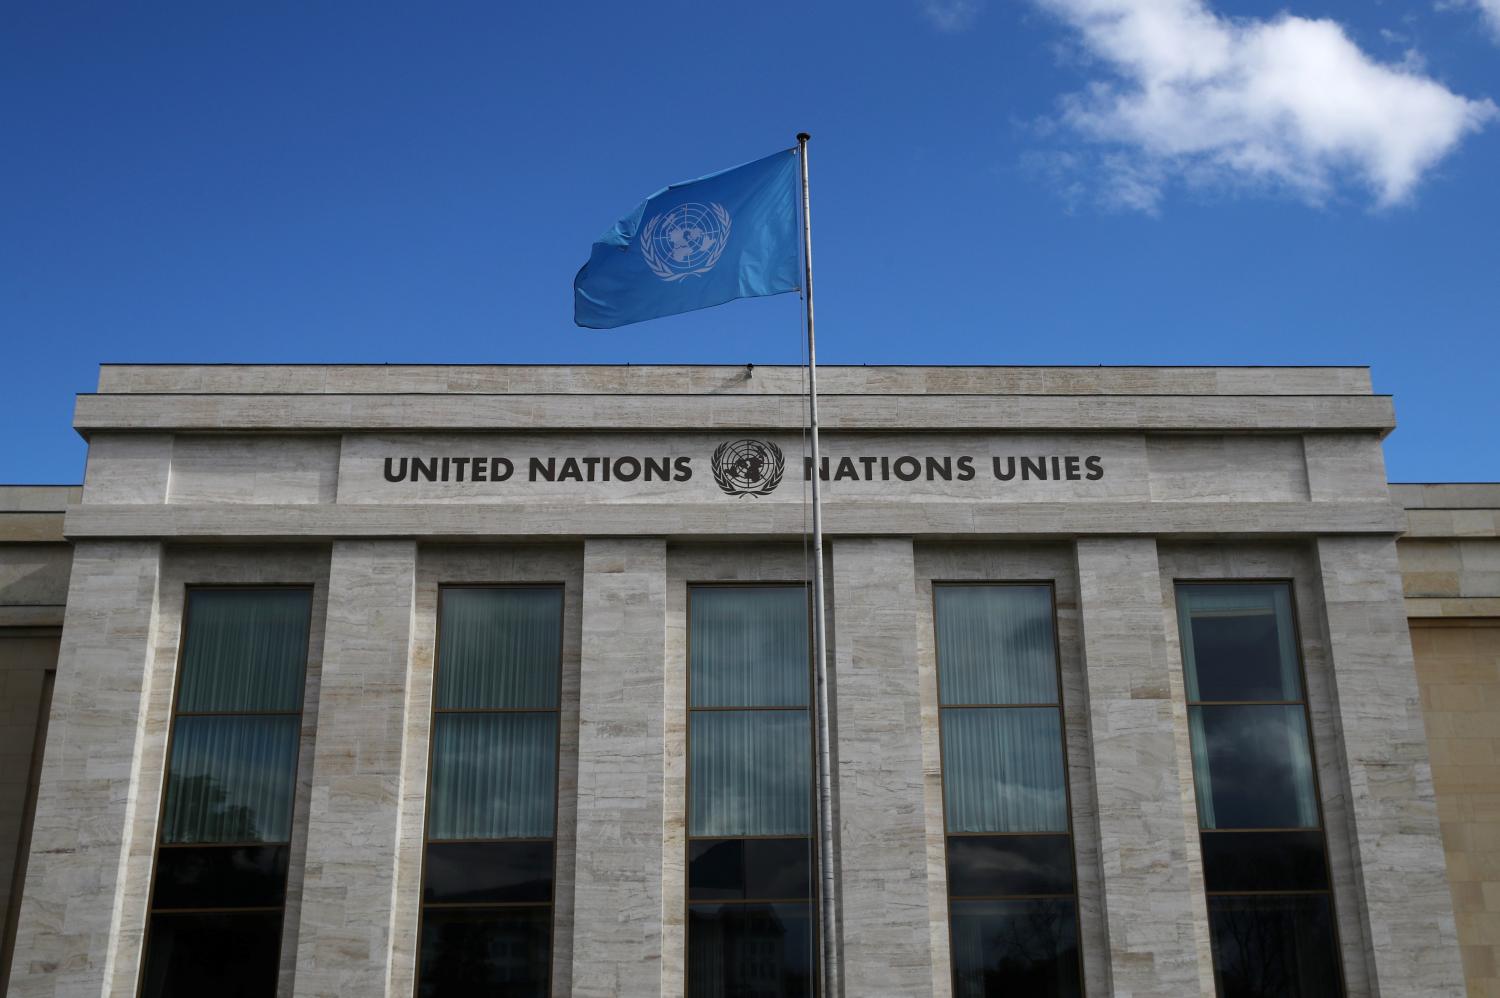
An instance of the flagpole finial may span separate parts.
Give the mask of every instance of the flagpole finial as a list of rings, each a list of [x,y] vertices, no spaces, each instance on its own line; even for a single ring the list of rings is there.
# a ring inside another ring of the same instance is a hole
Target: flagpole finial
[[[799,143],[804,143],[810,140],[811,137],[809,133],[803,132],[799,132],[796,137]]]

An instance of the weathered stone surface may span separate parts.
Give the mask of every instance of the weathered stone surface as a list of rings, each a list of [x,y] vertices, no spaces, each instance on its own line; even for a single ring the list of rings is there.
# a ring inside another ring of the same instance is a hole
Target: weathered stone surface
[[[753,396],[511,395],[213,395],[132,394],[79,396],[74,425],[84,431],[123,428],[144,431],[406,430],[415,426],[435,430],[638,428],[668,430],[799,428],[805,421],[805,398],[800,395]],[[1348,395],[1304,396],[1111,396],[1103,400],[1096,395],[870,395],[829,396],[820,406],[820,420],[829,429],[1035,430],[1278,431],[1311,429],[1327,431],[1389,431],[1395,424],[1390,400],[1382,396]]]
[[[577,860],[575,873],[572,994],[578,998],[610,998],[624,994],[644,998],[662,994],[664,707],[666,546],[660,539],[588,540],[584,552],[578,767]]]
[[[172,435],[159,433],[118,433],[102,432],[91,437],[82,496],[82,502],[96,504],[161,503],[165,501],[169,481],[173,440]]]
[[[337,496],[340,440],[337,436],[285,436],[185,435],[174,438],[171,461],[171,476],[167,499],[168,503],[297,504],[332,503]]]
[[[65,543],[45,544],[0,544],[0,606],[62,606],[66,601],[72,557],[72,548]]]
[[[101,364],[100,393],[387,393],[738,394],[805,394],[805,369],[798,366],[770,365],[566,365],[155,365]],[[819,365],[819,392],[831,395],[868,392],[978,394],[1316,395],[1369,394],[1372,385],[1366,367],[1074,367]]]
[[[1357,877],[1375,970],[1375,987],[1380,995],[1462,996],[1465,992],[1451,898],[1445,875],[1441,840],[1417,682],[1407,630],[1395,544],[1390,539],[1329,537],[1316,542],[1334,669],[1337,716],[1342,736],[1356,838]]]
[[[1151,498],[1160,501],[1304,501],[1310,498],[1301,438],[1295,436],[1195,435],[1151,435],[1146,438]]]
[[[330,567],[326,636],[317,706],[317,740],[312,764],[310,814],[298,936],[295,990],[296,998],[337,998],[349,995],[408,995],[391,987],[392,917],[397,880],[397,841],[404,787],[403,757],[408,748],[409,682],[417,546],[410,540],[336,541]]]
[[[1180,676],[1174,677],[1167,653],[1156,544],[1150,539],[1086,539],[1076,545],[1091,741],[1097,797],[1103,900],[1108,932],[1111,994],[1133,998],[1214,995],[1203,895],[1189,874],[1199,860],[1186,717]]]
[[[838,855],[845,995],[908,998],[932,994],[933,982],[923,786],[922,729],[917,660],[914,555],[910,539],[837,540],[832,546],[835,635]]]
[[[141,541],[77,544],[54,695],[54,723],[50,725],[9,991],[15,998],[57,998],[80,995],[110,995],[116,962],[131,955],[120,912],[125,875],[123,860],[137,845],[141,771],[139,760],[146,702],[153,692],[146,683],[156,626],[161,568],[161,546]]]
[[[69,537],[166,537],[195,541],[347,538],[421,535],[436,540],[480,537],[518,539],[576,540],[591,536],[671,536],[703,540],[737,539],[796,540],[805,530],[805,510],[794,503],[745,503],[724,495],[711,502],[523,503],[424,505],[253,506],[228,509],[214,506],[146,506],[80,507],[66,514]],[[825,502],[826,536],[892,535],[949,538],[965,535],[1031,538],[1048,535],[1184,535],[1193,537],[1370,533],[1388,536],[1400,531],[1400,511],[1381,501],[1340,503],[1090,502],[908,502],[886,499]]]

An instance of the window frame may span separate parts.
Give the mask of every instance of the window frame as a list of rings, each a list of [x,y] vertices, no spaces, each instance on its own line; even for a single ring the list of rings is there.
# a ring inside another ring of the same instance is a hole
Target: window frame
[[[550,840],[537,837],[490,839],[434,839],[429,838],[436,724],[438,714],[529,713],[550,713],[555,717],[553,755],[552,834],[550,838],[552,861],[549,895],[547,902],[488,902],[440,903],[431,906],[445,910],[548,909],[548,950],[545,991],[550,994],[554,982],[557,924],[558,815],[561,790],[563,683],[566,664],[567,590],[563,581],[490,581],[486,582],[441,582],[437,584],[433,632],[432,680],[430,688],[420,864],[416,902],[417,912],[412,995],[421,998],[423,932],[428,904],[425,900],[428,871],[428,847],[433,844],[455,843],[542,842]],[[548,708],[442,708],[438,707],[443,635],[443,601],[445,591],[451,589],[555,590],[559,598],[558,628],[559,636],[554,706]]]
[[[813,627],[812,584],[807,580],[720,580],[685,581],[683,662],[685,677],[684,687],[683,880],[683,995],[691,998],[692,969],[691,946],[691,910],[695,903],[691,896],[691,851],[694,840],[770,840],[787,841],[806,837],[809,843],[809,898],[717,899],[696,904],[732,904],[737,905],[808,904],[810,916],[811,962],[809,998],[821,998],[821,889],[818,815],[816,699]],[[712,712],[743,711],[806,712],[809,722],[809,827],[806,835],[693,836],[692,831],[692,716],[695,711]],[[693,707],[693,669],[692,600],[695,589],[764,589],[768,588],[802,588],[806,613],[808,698],[804,706],[740,707]]]
[[[956,995],[959,985],[955,951],[953,906],[955,901],[1015,901],[1068,899],[1072,900],[1077,951],[1075,968],[1080,996],[1087,996],[1083,954],[1084,939],[1079,889],[1077,845],[1069,759],[1068,716],[1066,707],[1056,580],[1052,578],[1037,579],[931,579],[930,597],[933,631],[933,663],[938,721],[939,770],[941,783],[943,867],[949,954],[950,986]],[[944,733],[944,713],[950,709],[1031,709],[1040,707],[1053,708],[1058,712],[1065,810],[1067,817],[1067,832],[950,832],[948,825],[948,773]],[[982,588],[1045,588],[1048,594],[1057,698],[1054,703],[977,704],[944,704],[943,675],[938,603],[938,590],[946,588]],[[1066,836],[1073,884],[1071,895],[955,895],[948,875],[949,839],[955,837],[992,838],[1042,835],[1058,837]]]
[[[181,621],[174,661],[173,685],[167,717],[167,727],[148,887],[145,899],[145,923],[142,931],[135,992],[138,996],[144,993],[150,948],[150,940],[161,848],[201,848],[205,843],[163,843],[161,839],[164,826],[179,703],[192,610],[192,594],[199,591],[234,592],[275,590],[305,592],[308,596],[308,643],[303,652],[301,694],[296,711],[190,712],[187,716],[295,716],[298,720],[298,737],[291,777],[292,798],[289,808],[289,834],[286,843],[246,842],[207,843],[211,847],[235,848],[283,844],[288,851],[288,868],[281,905],[234,908],[216,907],[165,909],[170,914],[266,913],[279,910],[281,916],[277,944],[276,971],[279,978],[286,935],[287,894],[290,888],[291,850],[296,834],[296,808],[307,719],[308,669],[312,658],[313,622],[318,584],[305,582],[267,583],[187,583],[182,586]]]
[[[1339,927],[1339,905],[1322,788],[1316,736],[1313,726],[1306,654],[1297,595],[1297,579],[1290,577],[1242,577],[1199,579],[1174,576],[1172,580],[1173,616],[1178,621],[1180,670],[1183,678],[1183,705],[1190,719],[1192,707],[1215,706],[1300,706],[1308,749],[1314,800],[1318,823],[1316,828],[1246,828],[1204,829],[1199,805],[1196,769],[1190,770],[1193,783],[1195,819],[1199,836],[1199,866],[1203,873],[1205,905],[1213,897],[1293,897],[1324,896],[1328,899],[1334,958],[1341,998],[1349,994],[1344,964],[1344,949]],[[1300,700],[1193,700],[1188,696],[1186,678],[1187,658],[1184,648],[1192,634],[1182,632],[1180,594],[1182,587],[1283,586],[1287,592],[1292,643],[1296,654]],[[1320,832],[1324,865],[1328,881],[1326,890],[1209,891],[1202,853],[1202,835],[1209,834],[1229,836],[1248,833],[1283,833],[1306,832],[1312,830]],[[1219,985],[1220,972],[1210,916],[1209,945],[1216,991]],[[1190,757],[1192,734],[1189,729]]]

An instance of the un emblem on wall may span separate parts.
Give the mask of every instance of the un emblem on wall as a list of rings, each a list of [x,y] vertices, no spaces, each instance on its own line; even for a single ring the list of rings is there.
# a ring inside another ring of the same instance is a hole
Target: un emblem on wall
[[[671,282],[706,273],[718,262],[730,235],[731,217],[727,210],[719,203],[704,204],[691,202],[682,204],[665,213],[653,216],[641,230],[639,243],[646,262],[654,274],[665,281]]]
[[[784,457],[779,447],[772,442],[743,439],[723,443],[715,451],[711,460],[711,469],[717,483],[726,494],[734,496],[764,496],[772,492],[782,479],[784,468]]]

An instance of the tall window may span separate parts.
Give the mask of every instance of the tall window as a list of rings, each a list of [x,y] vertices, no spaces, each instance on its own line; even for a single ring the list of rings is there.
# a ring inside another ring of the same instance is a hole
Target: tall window
[[[934,585],[951,943],[956,998],[1026,995],[1030,998],[1082,995],[1074,859],[1051,585],[1040,584]]]
[[[816,927],[814,918],[808,625],[809,607],[805,586],[695,586],[690,589],[688,855],[688,998],[804,998],[815,994]]]
[[[142,976],[144,998],[174,998],[185,995],[255,998],[276,994],[308,645],[311,593],[308,589],[194,589],[186,593],[185,621]]]
[[[420,998],[451,998],[481,994],[495,998],[545,998],[549,993],[554,886],[557,753],[563,594],[561,587],[451,587],[440,590],[438,651],[422,899],[418,991]]]
[[[1218,993],[1225,998],[1321,998],[1343,994],[1329,873],[1290,589],[1286,583],[1177,585],[1177,602],[1184,661],[1198,814]]]

